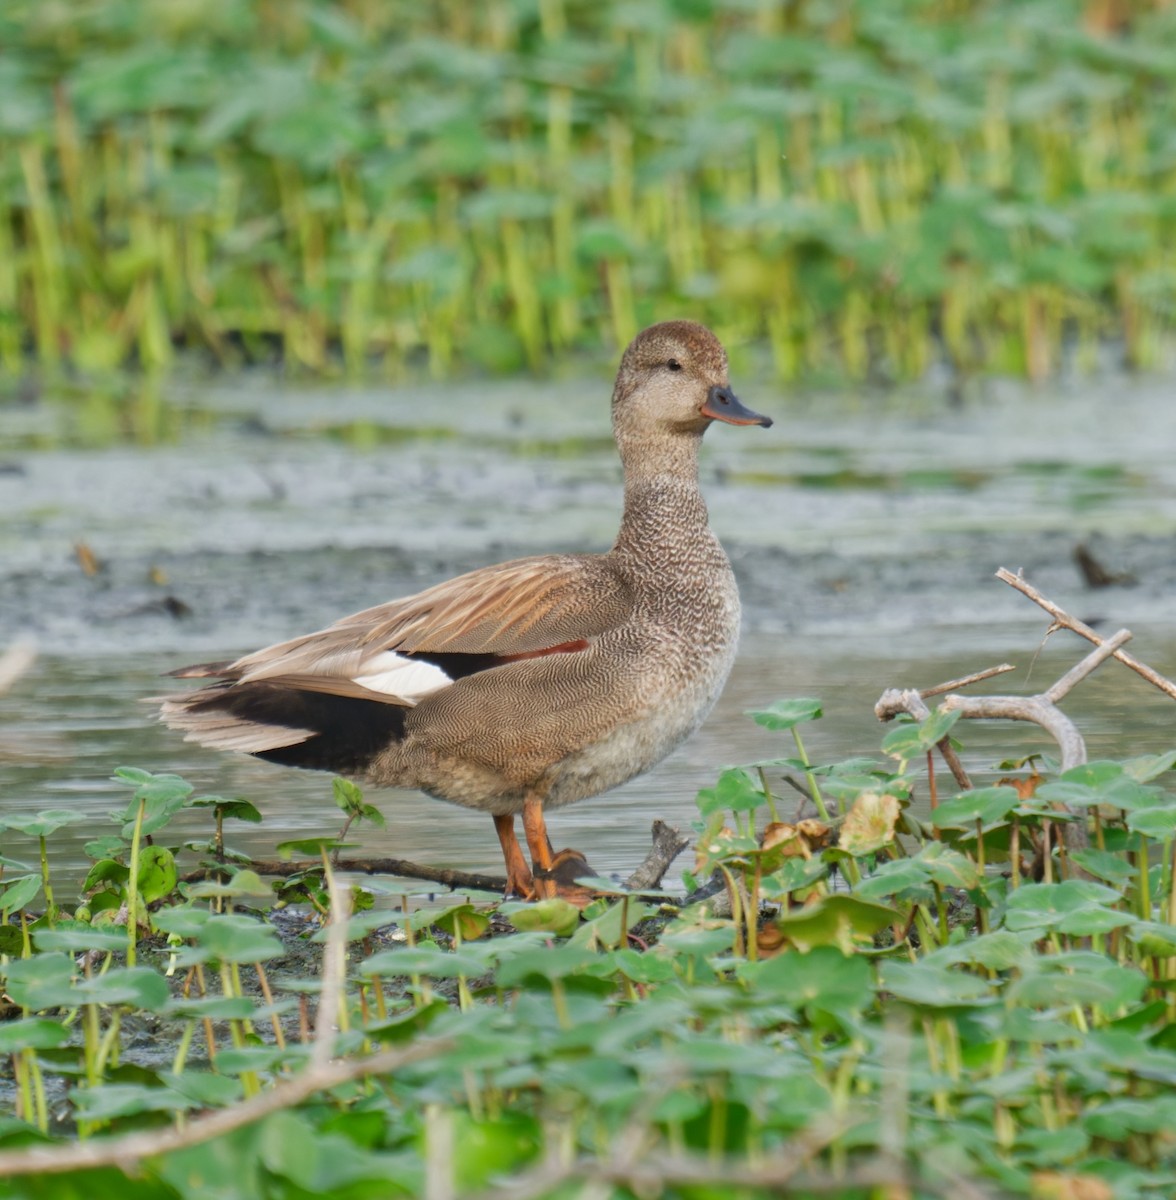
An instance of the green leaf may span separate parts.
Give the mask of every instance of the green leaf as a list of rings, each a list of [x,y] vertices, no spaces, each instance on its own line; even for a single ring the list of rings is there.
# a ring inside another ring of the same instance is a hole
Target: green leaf
[[[519,931],[546,931],[561,937],[569,936],[580,925],[581,911],[574,905],[558,897],[530,904],[516,903],[503,904],[500,910]]]
[[[888,732],[883,739],[881,749],[888,755],[905,761],[926,753],[935,747],[948,733],[962,714],[957,710],[949,710],[939,707],[920,723],[903,723]]]
[[[972,1006],[990,1001],[990,986],[986,981],[968,973],[951,969],[946,963],[926,960],[914,963],[893,959],[879,962],[880,987],[898,998],[916,1006],[936,1009]]]
[[[296,855],[311,856],[317,858],[336,849],[341,848],[343,844],[336,838],[331,835],[321,837],[289,840],[278,843],[275,849],[280,859],[288,860]]]
[[[1077,866],[1107,883],[1121,888],[1135,878],[1137,872],[1130,862],[1118,854],[1092,847],[1070,852],[1071,861]]]
[[[824,896],[815,903],[779,916],[775,923],[790,943],[803,952],[819,946],[835,946],[847,954],[852,953],[858,941],[870,938],[875,933],[900,919],[898,912],[891,907],[843,894]]]
[[[704,807],[700,796],[699,808],[704,817],[720,811],[743,812],[754,811],[766,804],[767,798],[758,779],[744,767],[726,769],[721,774]]]
[[[431,943],[424,943],[414,947],[406,946],[376,953],[363,961],[360,968],[365,975],[396,976],[424,975],[436,978],[476,977],[487,973],[491,968],[497,952],[493,945],[475,946],[462,946],[459,950],[447,951]]]
[[[483,935],[489,926],[490,917],[485,913],[477,911],[472,904],[465,903],[450,908],[433,917],[432,923],[453,936],[460,936],[463,941],[475,940]]]
[[[29,836],[40,837],[48,837],[65,826],[88,820],[88,814],[73,810],[50,809],[41,811],[35,814],[11,814],[0,818],[0,827],[17,831]]]
[[[767,708],[758,710],[748,710],[746,714],[761,726],[774,731],[789,730],[798,725],[821,718],[824,714],[820,700],[808,698],[793,699],[776,701]]]
[[[336,776],[332,780],[333,797],[336,804],[343,812],[355,816],[359,815],[364,806],[363,793],[361,788],[352,781],[345,778]]]
[[[154,923],[162,930],[195,940],[196,945],[183,948],[177,956],[177,963],[183,967],[215,959],[227,963],[245,963],[263,961],[280,956],[284,950],[275,930],[253,918],[239,913],[214,913],[190,907],[174,907],[154,914]]]
[[[178,876],[174,856],[171,851],[161,846],[152,845],[142,848],[140,852],[138,878],[138,894],[143,903],[150,904],[169,895],[177,885]]]
[[[587,922],[583,922],[571,937],[571,944],[589,946],[603,946],[611,949],[620,946],[625,939],[623,928],[623,918],[627,918],[624,923],[624,931],[630,929],[637,923],[657,910],[634,899],[618,901],[608,906],[602,914]]]
[[[76,981],[73,989],[74,1003],[93,1003],[103,1005],[116,1005],[127,1004],[154,1012],[162,1010],[170,1001],[170,992],[166,979],[149,967],[130,967],[111,970],[105,973]]]
[[[929,816],[932,822],[937,828],[951,828],[972,829],[978,820],[987,829],[1001,823],[1019,803],[1019,797],[1015,788],[1004,786],[997,786],[964,792],[938,805]]]
[[[187,1098],[168,1088],[128,1084],[116,1084],[106,1083],[96,1087],[74,1088],[69,1096],[79,1121],[103,1121],[150,1112],[180,1111],[200,1107],[198,1101]]]
[[[1122,764],[1123,771],[1138,783],[1146,783],[1171,770],[1176,764],[1176,749],[1160,755],[1146,755],[1126,760]]]
[[[1061,931],[1082,935],[1084,930],[1094,933],[1133,923],[1135,918],[1114,908],[1122,899],[1120,892],[1091,881],[1079,880],[1067,880],[1050,884],[1024,884],[1008,896],[1005,923],[1009,930]]]
[[[815,1008],[829,1012],[860,1011],[873,1000],[874,988],[869,962],[861,956],[844,954],[833,946],[823,946],[804,954],[788,951],[759,964],[754,972],[745,968],[739,974],[749,979],[757,996],[762,993],[765,1000],[779,999],[798,1008]]]
[[[73,922],[59,921],[54,928],[39,928],[34,931],[34,944],[39,951],[61,950],[70,953],[80,953],[91,950],[106,952],[112,951],[117,952],[126,950],[127,934],[125,929],[111,929],[96,927],[86,922],[79,921]]]
[[[273,888],[254,871],[250,869],[240,869],[234,871],[230,879],[226,881],[212,880],[204,880],[190,885],[188,893],[193,899],[224,898],[261,898],[273,900],[274,894]]]
[[[525,984],[528,980],[547,981],[581,973],[599,961],[598,955],[582,946],[563,945],[555,948],[541,948],[529,949],[514,955],[499,965],[496,977],[498,986],[510,988]]]
[[[19,912],[34,900],[40,892],[43,881],[38,873],[24,876],[19,876],[5,881],[0,889],[0,911],[7,913]]]
[[[13,1002],[33,1012],[49,1008],[71,1008],[76,1003],[72,987],[75,970],[72,959],[64,954],[53,952],[38,955],[29,959],[9,961],[2,969],[6,991]]]
[[[1165,841],[1176,836],[1176,804],[1144,808],[1128,813],[1126,821],[1127,827],[1147,837]]]
[[[218,796],[202,796],[190,801],[190,807],[199,808],[210,807],[218,810],[222,818],[242,820],[250,823],[259,824],[263,819],[261,813],[251,801],[238,798],[226,798]]]
[[[22,1020],[8,1021],[0,1023],[0,1054],[7,1055],[27,1048],[44,1049],[59,1046],[68,1041],[71,1035],[68,1028],[56,1021],[42,1018],[27,1018]]]

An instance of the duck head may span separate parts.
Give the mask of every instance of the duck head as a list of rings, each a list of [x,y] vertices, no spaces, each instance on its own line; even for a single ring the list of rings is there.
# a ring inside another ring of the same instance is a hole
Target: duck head
[[[700,434],[715,420],[737,425],[772,426],[772,420],[745,407],[729,386],[727,355],[718,339],[706,326],[684,319],[652,325],[636,336],[622,356],[613,397],[613,419],[618,435],[659,433]]]

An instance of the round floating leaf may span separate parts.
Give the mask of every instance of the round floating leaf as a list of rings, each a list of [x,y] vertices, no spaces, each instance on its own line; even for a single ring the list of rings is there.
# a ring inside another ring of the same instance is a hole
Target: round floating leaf
[[[931,814],[931,821],[937,828],[955,828],[970,829],[979,821],[987,828],[1003,821],[1019,802],[1019,797],[1015,787],[997,786],[964,792],[940,804]]]
[[[758,724],[768,729],[780,731],[791,729],[800,724],[821,718],[823,714],[822,704],[819,700],[810,698],[798,698],[778,701],[763,710],[748,710],[746,714]]]

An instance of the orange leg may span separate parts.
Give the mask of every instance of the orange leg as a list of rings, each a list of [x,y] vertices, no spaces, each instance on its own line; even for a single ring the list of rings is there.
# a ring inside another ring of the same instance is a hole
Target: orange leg
[[[514,894],[529,899],[535,890],[532,875],[517,839],[514,828],[514,815],[494,815],[494,823],[503,853],[507,874],[506,895]]]
[[[555,883],[549,876],[552,863],[552,854],[546,830],[541,797],[532,791],[525,797],[522,815],[524,831],[530,854],[532,867],[536,875],[534,882],[534,893],[537,898],[544,899],[554,897],[556,893]]]
[[[569,849],[554,853],[546,830],[541,797],[532,793],[525,798],[523,812],[523,823],[534,873],[534,898],[545,899],[558,895],[582,907],[592,899],[592,893],[573,882],[578,878],[594,874],[584,856],[577,851]]]

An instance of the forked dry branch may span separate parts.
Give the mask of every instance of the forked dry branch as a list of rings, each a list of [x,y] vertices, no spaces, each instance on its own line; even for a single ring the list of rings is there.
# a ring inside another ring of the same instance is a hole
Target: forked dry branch
[[[910,689],[886,689],[874,707],[879,720],[888,721],[903,713],[921,721],[931,714],[925,697],[943,695],[940,707],[948,711],[958,711],[964,718],[980,720],[1020,720],[1038,724],[1054,738],[1061,752],[1061,767],[1063,771],[1087,762],[1086,746],[1076,726],[1057,704],[1107,659],[1116,658],[1176,700],[1176,684],[1121,649],[1133,635],[1125,628],[1106,639],[1047,598],[1018,575],[1002,567],[995,576],[1021,592],[1049,613],[1053,621],[1046,635],[1065,627],[1094,643],[1096,648],[1042,693],[1032,696],[964,696],[953,690],[1013,669],[1007,664],[921,691]],[[946,737],[937,745],[961,789],[973,787]],[[1085,820],[1064,823],[1064,840],[1068,850],[1082,849],[1089,844]],[[1070,812],[1066,805],[1054,804],[1059,811]]]

